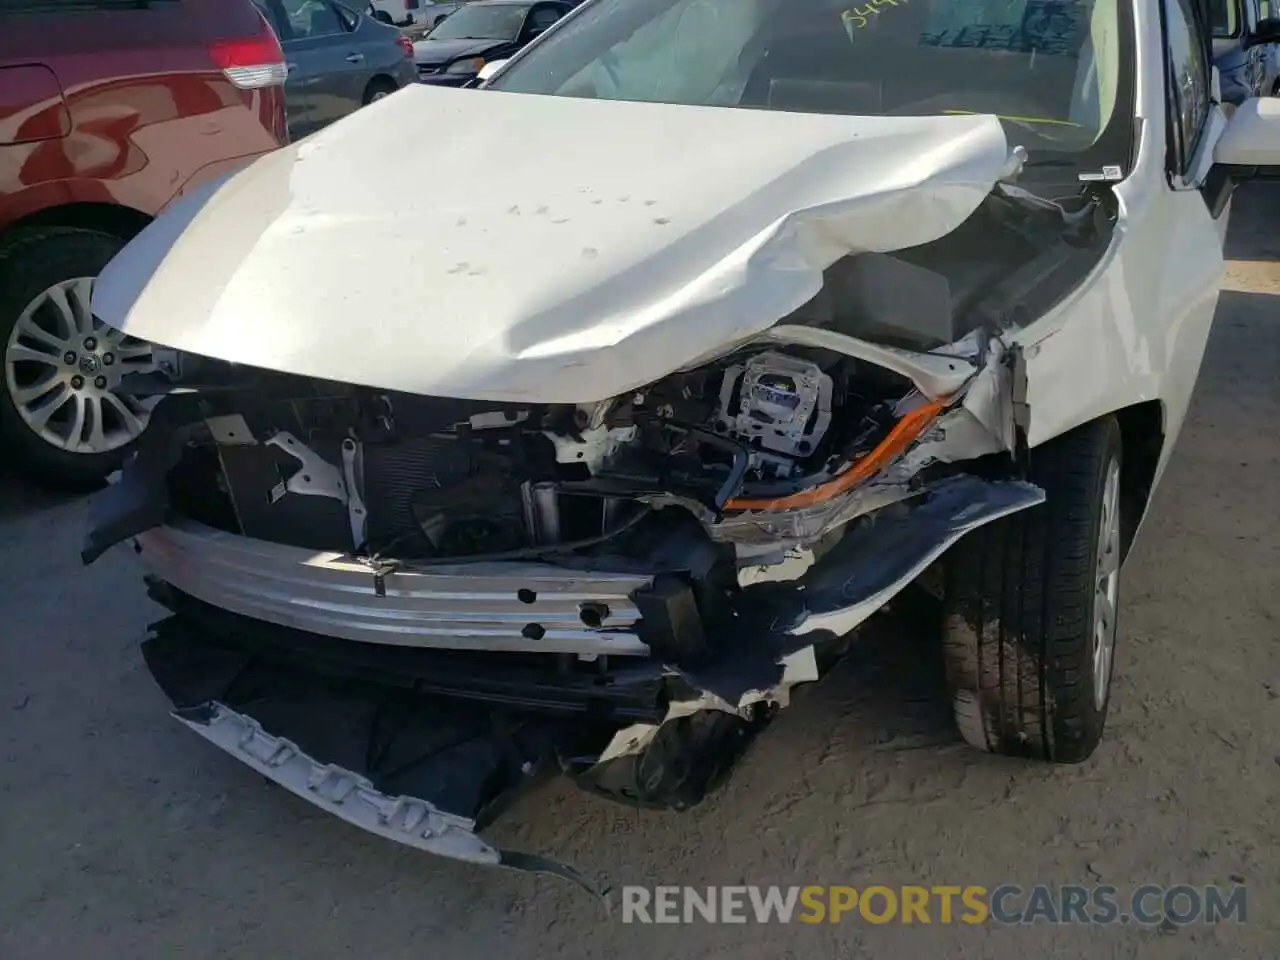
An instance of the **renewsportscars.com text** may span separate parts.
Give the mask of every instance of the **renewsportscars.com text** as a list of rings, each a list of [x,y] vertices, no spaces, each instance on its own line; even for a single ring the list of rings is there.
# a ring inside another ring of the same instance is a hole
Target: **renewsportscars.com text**
[[[978,885],[830,886],[725,886],[719,887],[623,886],[620,917],[624,923],[855,923],[912,925],[929,924],[1109,924],[1172,925],[1247,921],[1247,887],[1141,885],[1126,893],[1111,885],[1022,886],[1007,884],[990,888]]]

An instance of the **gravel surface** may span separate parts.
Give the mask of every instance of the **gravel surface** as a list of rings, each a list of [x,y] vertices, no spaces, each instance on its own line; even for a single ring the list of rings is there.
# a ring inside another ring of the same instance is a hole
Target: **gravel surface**
[[[1107,738],[1091,763],[1056,769],[981,756],[958,743],[940,698],[937,642],[903,610],[875,622],[850,660],[781,715],[722,791],[688,815],[636,812],[555,785],[521,803],[493,835],[502,845],[547,853],[619,884],[882,884],[1247,883],[1250,922],[1176,929],[955,926],[623,926],[584,893],[564,883],[455,864],[363,835],[287,794],[178,727],[143,667],[136,643],[159,610],[146,602],[130,556],[119,549],[87,571],[76,560],[84,503],[42,495],[14,481],[0,481],[0,737],[5,759],[0,798],[0,952],[3,958],[360,957],[646,958],[657,957],[1096,958],[1274,958],[1280,948],[1280,660],[1276,657],[1280,600],[1280,319],[1280,192],[1256,189],[1237,197],[1229,277],[1190,420],[1124,578],[1118,674]]]

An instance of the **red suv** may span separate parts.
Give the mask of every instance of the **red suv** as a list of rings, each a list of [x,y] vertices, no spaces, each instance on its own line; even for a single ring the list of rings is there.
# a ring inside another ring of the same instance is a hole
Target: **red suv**
[[[129,444],[146,428],[150,404],[114,392],[123,373],[145,369],[152,361],[148,345],[101,326],[88,310],[93,279],[120,248],[178,195],[287,142],[284,102],[285,61],[275,35],[250,0],[4,0],[0,5],[0,461],[61,484],[94,482],[115,469]]]

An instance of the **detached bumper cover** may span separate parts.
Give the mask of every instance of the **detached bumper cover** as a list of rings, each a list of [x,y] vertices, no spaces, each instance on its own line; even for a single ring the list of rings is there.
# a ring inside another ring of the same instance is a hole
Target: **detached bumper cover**
[[[213,701],[197,708],[175,711],[174,716],[195,733],[299,797],[354,826],[423,851],[476,864],[507,867],[557,876],[575,883],[600,897],[608,892],[572,868],[538,856],[493,848],[474,834],[475,822],[442,811],[423,800],[406,796],[390,796],[376,789],[368,779],[338,766],[318,762],[288,740],[268,734],[255,720]]]
[[[579,677],[603,688],[588,710],[577,709],[579,696],[566,679],[557,704],[550,673],[506,655],[490,665],[487,696],[464,687],[482,655],[346,643],[265,625],[213,609],[190,609],[156,623],[141,647],[148,669],[174,707],[174,716],[198,735],[296,795],[355,826],[418,849],[467,862],[553,874],[600,895],[602,889],[571,868],[538,855],[499,849],[476,836],[521,795],[550,775],[568,774],[588,789],[609,793],[643,784],[649,793],[634,800],[652,806],[691,805],[704,795],[713,776],[726,770],[758,726],[726,712],[664,725],[664,736],[648,752],[609,759],[604,754],[618,727],[640,716],[659,724],[664,715],[654,678],[630,673]],[[447,661],[459,657],[453,678]]]
[[[424,800],[403,796],[390,796],[377,790],[367,778],[333,764],[317,762],[289,740],[266,733],[258,722],[222,704],[214,702],[175,712],[174,716],[195,733],[283,787],[350,824],[379,835],[436,854],[480,864],[500,864],[501,854],[474,835],[474,821],[442,812]]]

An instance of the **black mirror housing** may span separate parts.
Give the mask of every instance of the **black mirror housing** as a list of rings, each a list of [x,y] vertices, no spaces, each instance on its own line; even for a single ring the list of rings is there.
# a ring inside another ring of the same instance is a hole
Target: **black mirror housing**
[[[1245,38],[1245,47],[1251,47],[1265,44],[1280,43],[1280,18],[1266,18],[1258,22],[1256,29]]]

